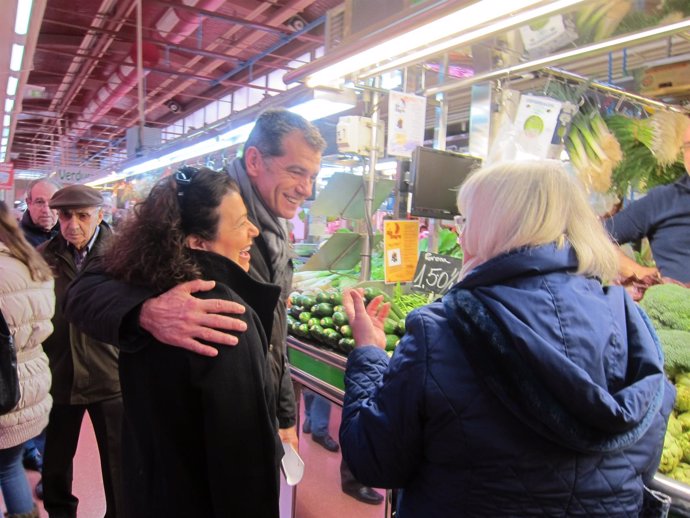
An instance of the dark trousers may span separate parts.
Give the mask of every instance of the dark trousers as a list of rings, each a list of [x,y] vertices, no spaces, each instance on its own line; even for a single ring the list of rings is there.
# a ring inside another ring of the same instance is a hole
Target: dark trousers
[[[73,459],[76,451],[84,414],[87,411],[93,424],[98,446],[106,500],[106,509],[105,518],[116,518],[120,512],[122,499],[121,470],[121,444],[123,409],[122,398],[118,397],[99,402],[83,405],[66,405],[54,404],[50,414],[46,435],[46,443],[42,477],[44,492],[44,506],[51,518],[76,518],[78,500],[72,493],[73,471]]]

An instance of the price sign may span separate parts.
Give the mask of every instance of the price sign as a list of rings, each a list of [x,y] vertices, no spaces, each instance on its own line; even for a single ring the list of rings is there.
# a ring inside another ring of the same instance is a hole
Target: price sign
[[[436,254],[429,252],[424,252],[420,254],[411,288],[415,291],[428,293],[431,292],[438,295],[442,295],[459,280],[462,265],[462,261],[457,258]]]

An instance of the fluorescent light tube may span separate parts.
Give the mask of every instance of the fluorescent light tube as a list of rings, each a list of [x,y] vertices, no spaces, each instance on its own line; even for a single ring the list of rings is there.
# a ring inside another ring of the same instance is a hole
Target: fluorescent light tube
[[[540,0],[481,0],[415,29],[400,34],[364,51],[352,55],[309,75],[306,81],[307,85],[331,84],[337,79],[359,70],[387,61],[392,56],[400,56],[426,45],[431,45],[444,39],[490,22],[497,21],[504,25],[518,14],[520,10],[529,8],[540,3]],[[578,4],[585,0],[562,0],[552,3],[559,7],[552,7],[545,12],[550,12]],[[427,49],[417,50],[418,56],[424,57],[430,54]],[[536,17],[543,16],[542,12],[524,17],[525,21]],[[489,26],[485,31],[494,32]],[[500,19],[507,16],[506,20]]]
[[[19,35],[23,35],[27,34],[30,20],[33,0],[17,0],[17,12],[15,24],[15,33]]]
[[[16,93],[19,79],[18,78],[13,76],[9,76],[8,80],[7,89],[6,91],[8,96],[14,96]]]
[[[420,50],[391,61],[373,69],[365,71],[360,77],[364,78],[374,76],[395,68],[401,68],[407,63],[417,62],[428,56],[438,54],[449,49],[472,43],[488,36],[517,26],[521,26],[536,18],[544,17],[582,2],[582,0],[559,0],[495,22],[490,25],[462,34],[456,37],[424,48]]]
[[[14,99],[6,99],[5,102],[5,112],[7,113],[11,113],[13,109],[14,105]]]
[[[10,68],[11,70],[17,72],[21,70],[22,61],[23,61],[24,46],[19,44],[13,43],[11,53]]]

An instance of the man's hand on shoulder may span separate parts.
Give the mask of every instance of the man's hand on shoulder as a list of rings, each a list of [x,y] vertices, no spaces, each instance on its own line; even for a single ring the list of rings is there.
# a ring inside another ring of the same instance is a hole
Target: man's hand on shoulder
[[[181,284],[158,296],[148,300],[142,305],[139,320],[140,326],[154,336],[158,341],[195,352],[207,356],[216,356],[219,352],[213,347],[203,345],[199,340],[225,345],[237,345],[238,339],[225,331],[244,332],[247,326],[242,320],[228,316],[228,314],[243,314],[246,310],[241,304],[221,299],[201,299],[194,297],[192,293],[211,290],[215,285],[214,281],[195,280]]]

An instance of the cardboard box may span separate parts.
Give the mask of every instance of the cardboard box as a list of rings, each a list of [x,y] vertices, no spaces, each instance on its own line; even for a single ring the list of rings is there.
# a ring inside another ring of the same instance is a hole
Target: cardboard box
[[[647,68],[642,74],[640,81],[640,92],[643,94],[656,92],[663,89],[674,88],[674,89],[686,86],[690,89],[690,61],[685,61],[662,64]]]

